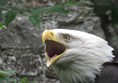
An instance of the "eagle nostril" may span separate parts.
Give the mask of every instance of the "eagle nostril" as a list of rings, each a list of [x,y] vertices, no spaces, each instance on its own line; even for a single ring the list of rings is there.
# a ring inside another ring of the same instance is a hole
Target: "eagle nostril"
[[[53,33],[51,32],[50,33],[53,37]]]

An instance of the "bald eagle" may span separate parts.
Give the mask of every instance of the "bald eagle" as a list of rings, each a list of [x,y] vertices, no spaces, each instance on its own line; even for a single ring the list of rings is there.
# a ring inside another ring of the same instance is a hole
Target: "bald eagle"
[[[104,82],[100,82],[101,78],[100,77],[101,72],[104,68],[103,64],[107,62],[112,62],[114,57],[113,53],[112,55],[113,48],[110,46],[108,44],[105,40],[92,34],[91,34],[84,32],[75,30],[61,29],[54,29],[50,30],[45,30],[42,34],[42,40],[45,50],[45,55],[47,62],[46,64],[48,68],[50,65],[58,77],[63,83],[118,83],[118,79],[117,78],[117,82],[108,82],[110,81],[106,79],[106,81]],[[96,82],[96,78],[98,78],[97,81],[98,82]]]

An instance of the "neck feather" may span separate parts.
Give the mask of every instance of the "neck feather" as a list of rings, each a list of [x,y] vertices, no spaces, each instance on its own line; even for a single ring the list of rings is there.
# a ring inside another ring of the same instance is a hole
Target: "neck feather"
[[[65,54],[65,56],[63,56],[52,66],[55,72],[59,78],[64,83],[93,83],[96,77],[96,75],[99,75],[99,73],[102,67],[102,64],[109,61],[112,61],[112,59],[114,56],[112,54],[112,50],[113,50],[109,45],[108,47],[107,43],[103,43],[99,44],[100,42],[97,44],[99,45],[95,44],[97,45],[91,44],[91,45],[87,43],[83,46],[79,47],[79,50],[78,48],[68,49],[68,50]]]

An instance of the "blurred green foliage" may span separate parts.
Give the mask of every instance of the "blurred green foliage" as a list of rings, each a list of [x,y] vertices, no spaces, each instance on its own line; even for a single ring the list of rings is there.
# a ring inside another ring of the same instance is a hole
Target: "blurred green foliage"
[[[14,20],[17,14],[26,14],[27,12],[27,17],[28,15],[29,19],[34,26],[38,26],[38,28],[41,22],[42,18],[42,16],[45,14],[52,14],[56,13],[63,14],[67,14],[69,11],[64,8],[66,7],[70,7],[74,5],[79,5],[83,4],[87,1],[90,1],[94,3],[94,9],[97,15],[98,13],[98,15],[108,12],[106,11],[111,11],[111,16],[113,25],[115,25],[116,26],[118,18],[118,8],[117,3],[118,5],[117,1],[118,2],[117,0],[66,0],[65,2],[57,4],[53,6],[43,7],[36,7],[32,8],[34,7],[28,9],[15,7],[9,6],[8,3],[9,0],[0,0],[0,29],[5,28],[3,25],[7,25],[6,26]]]
[[[7,4],[8,0],[0,0],[0,6],[3,6]]]
[[[21,78],[19,82],[17,82],[17,80],[12,76],[15,76],[15,71],[13,70],[3,70],[5,71],[0,70],[0,83],[32,83],[28,80],[29,79],[25,77]]]
[[[0,70],[0,83],[10,83],[8,82],[16,83],[16,79],[13,79],[12,77],[15,73],[15,71],[10,70],[6,70],[4,71]]]
[[[30,83],[32,82],[28,82],[30,81],[25,77],[21,79],[20,82],[21,83]]]
[[[69,11],[65,9],[65,7],[69,7],[75,5],[83,4],[86,0],[74,1],[76,0],[68,0],[63,3],[60,3],[53,6],[47,7],[41,7],[33,8],[25,9],[24,7],[24,9],[16,7],[9,6],[8,3],[9,0],[0,0],[0,20],[1,24],[0,28],[4,28],[3,25],[7,25],[6,26],[14,20],[17,14],[26,14],[27,12],[27,17],[28,15],[29,19],[34,26],[39,26],[41,22],[41,17],[45,14],[52,14],[56,13],[63,14],[67,14]],[[2,23],[1,21],[2,19]]]
[[[4,26],[4,25],[0,23],[0,30],[6,28],[6,26]]]

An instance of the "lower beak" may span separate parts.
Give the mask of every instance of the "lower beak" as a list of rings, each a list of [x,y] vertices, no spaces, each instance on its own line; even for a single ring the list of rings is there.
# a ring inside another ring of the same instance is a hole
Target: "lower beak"
[[[47,64],[46,62],[47,67],[49,67],[60,58],[63,54],[62,52],[62,54],[53,56],[54,57],[50,58],[46,55],[47,59]]]

